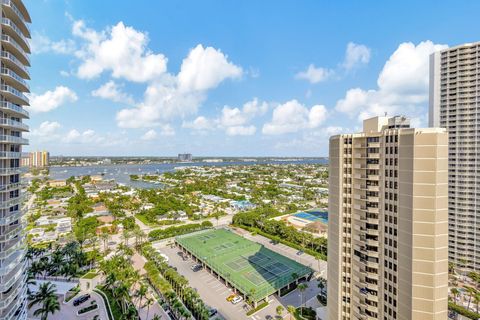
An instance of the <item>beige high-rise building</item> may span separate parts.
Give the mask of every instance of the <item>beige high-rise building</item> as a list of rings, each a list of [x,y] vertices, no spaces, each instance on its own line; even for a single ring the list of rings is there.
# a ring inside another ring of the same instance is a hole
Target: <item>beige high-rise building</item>
[[[22,137],[22,132],[28,131],[28,127],[21,120],[28,118],[28,112],[22,107],[29,104],[25,93],[30,91],[26,80],[30,78],[28,68],[30,64],[29,56],[30,50],[28,39],[30,35],[29,27],[30,19],[29,14],[21,0],[1,0],[1,22],[0,26],[1,40],[0,59],[1,63],[0,76],[1,81],[0,92],[0,149],[0,292],[0,320],[26,319],[26,293],[27,289],[25,269],[24,226],[21,220],[22,214],[22,198],[20,180],[20,162],[22,145],[27,144],[27,140]]]
[[[480,271],[480,200],[480,127],[480,42],[457,46],[437,52],[430,56],[430,111],[429,116],[430,126],[446,128],[449,134],[449,260],[459,267],[468,270]]]
[[[362,133],[336,135],[330,138],[329,164],[330,168],[329,189],[328,266],[328,318],[332,320],[345,319],[417,319],[423,320],[436,319],[447,320],[448,270],[447,157],[448,139],[445,129],[433,128],[417,129],[409,127],[409,120],[403,117],[376,117],[364,121]]]

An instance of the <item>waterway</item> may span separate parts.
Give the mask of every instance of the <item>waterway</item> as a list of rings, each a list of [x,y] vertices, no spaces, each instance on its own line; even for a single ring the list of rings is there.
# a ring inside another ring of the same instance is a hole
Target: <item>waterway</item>
[[[66,179],[72,176],[76,176],[95,175],[102,174],[106,180],[114,179],[118,183],[136,188],[158,188],[162,185],[145,182],[130,180],[130,175],[135,174],[150,174],[161,173],[170,171],[174,171],[176,167],[206,166],[211,167],[239,166],[246,165],[278,164],[279,165],[296,164],[300,165],[305,164],[327,164],[327,159],[305,159],[301,160],[277,161],[274,160],[262,161],[242,161],[220,162],[203,162],[181,163],[162,163],[123,165],[100,165],[90,166],[68,167],[50,167],[50,179]]]

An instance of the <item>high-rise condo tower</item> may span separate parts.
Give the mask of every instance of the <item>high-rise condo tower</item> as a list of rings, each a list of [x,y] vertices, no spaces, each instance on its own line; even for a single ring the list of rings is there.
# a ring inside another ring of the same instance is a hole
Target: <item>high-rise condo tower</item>
[[[430,57],[430,107],[429,118],[430,126],[446,128],[449,135],[449,184],[448,188],[449,234],[449,258],[456,266],[468,271],[480,271],[480,104],[480,42],[458,46],[433,53]]]
[[[330,138],[329,170],[328,287],[328,316],[330,320],[362,319],[443,320],[447,318],[448,274],[447,153],[447,134],[444,129],[436,128],[417,129],[409,127],[409,120],[403,117],[376,117],[364,121],[362,133],[336,135]]]
[[[22,137],[22,132],[26,132],[29,128],[21,121],[28,118],[28,112],[22,107],[28,105],[28,100],[24,93],[29,92],[29,87],[26,81],[30,78],[28,68],[30,64],[29,55],[30,49],[28,40],[30,36],[29,23],[31,22],[29,14],[21,0],[1,0],[1,62],[0,77],[1,81],[0,94],[1,103],[0,112],[0,238],[0,320],[26,319],[26,277],[24,255],[25,255],[21,205],[22,199],[20,180],[20,162],[22,146],[29,142]]]

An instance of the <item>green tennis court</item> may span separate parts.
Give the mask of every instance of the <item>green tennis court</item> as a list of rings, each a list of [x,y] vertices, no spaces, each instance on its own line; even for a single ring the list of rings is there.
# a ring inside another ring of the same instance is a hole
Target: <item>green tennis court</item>
[[[266,248],[259,244],[246,239],[226,229],[214,230],[210,229],[176,237],[177,243],[204,263],[234,286],[242,293],[252,297],[256,301],[260,301],[296,280],[309,275],[312,271],[310,268]]]

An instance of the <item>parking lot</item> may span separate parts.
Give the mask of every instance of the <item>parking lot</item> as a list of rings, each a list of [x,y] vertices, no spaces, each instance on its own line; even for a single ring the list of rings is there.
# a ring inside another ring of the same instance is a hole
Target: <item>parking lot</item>
[[[204,269],[196,272],[191,270],[191,266],[195,264],[193,260],[189,259],[185,262],[178,254],[178,248],[164,247],[160,247],[159,250],[168,256],[170,265],[176,267],[178,272],[186,277],[191,287],[196,289],[206,304],[218,310],[218,315],[212,319],[218,318],[231,319],[257,319],[255,320],[265,319],[269,316],[275,316],[275,309],[280,304],[276,298],[272,296],[270,302],[269,306],[263,309],[250,317],[246,315],[247,307],[244,300],[235,305],[225,299],[234,292],[232,289],[226,287],[224,283],[219,280]]]

